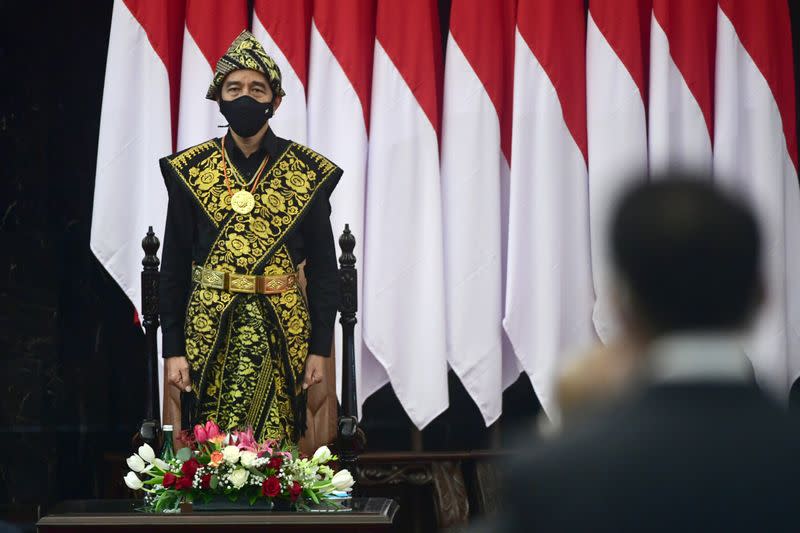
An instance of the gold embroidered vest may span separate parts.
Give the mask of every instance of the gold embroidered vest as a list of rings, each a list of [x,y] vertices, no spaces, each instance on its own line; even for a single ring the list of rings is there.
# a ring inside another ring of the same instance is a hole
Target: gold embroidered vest
[[[170,156],[167,161],[174,175],[188,190],[219,232],[203,264],[205,268],[240,274],[284,275],[297,270],[285,243],[287,237],[300,222],[316,196],[324,193],[326,182],[338,179],[342,171],[323,156],[302,145],[290,143],[253,190],[255,205],[251,212],[244,214],[232,211],[230,194],[223,175],[223,168],[227,168],[231,184],[235,184],[238,172],[232,164],[223,166],[221,145],[217,138]],[[218,362],[220,350],[229,350],[229,331],[232,323],[242,323],[238,318],[231,323],[230,311],[240,306],[256,312],[263,320],[278,321],[269,332],[260,333],[280,345],[269,349],[283,353],[287,369],[285,386],[290,396],[299,397],[310,335],[309,313],[299,289],[271,295],[251,295],[206,288],[195,282],[188,300],[185,327],[186,355],[190,365],[195,393],[200,407],[206,405],[205,413],[212,412],[211,404],[216,401],[217,410],[224,406],[225,396],[251,395],[246,411],[234,417],[232,424],[241,427],[252,426],[257,430],[277,414],[266,412],[274,373],[266,361],[249,368],[240,366],[234,375],[225,376],[224,364]],[[295,419],[304,417],[304,403],[295,407]],[[242,331],[259,330],[259,324],[244,324]],[[255,332],[252,337],[264,342]]]

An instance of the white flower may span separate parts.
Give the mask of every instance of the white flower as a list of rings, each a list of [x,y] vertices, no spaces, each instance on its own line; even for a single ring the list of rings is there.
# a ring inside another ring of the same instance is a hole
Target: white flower
[[[326,446],[322,446],[317,449],[312,458],[312,462],[319,464],[323,464],[327,462],[331,459],[332,455],[328,447]]]
[[[258,457],[256,453],[248,450],[240,452],[240,461],[243,466],[248,467],[254,466],[255,461]]]
[[[222,451],[224,460],[231,464],[235,464],[239,460],[240,454],[239,450],[236,446],[230,445],[225,447]]]
[[[143,459],[139,456],[134,454],[127,458],[126,462],[129,468],[134,472],[142,472],[145,468],[145,463]]]
[[[335,474],[332,479],[331,482],[335,489],[341,491],[349,491],[353,485],[354,481],[351,474],[347,469],[343,469]]]
[[[135,490],[140,490],[143,486],[143,482],[138,478],[134,472],[130,472],[123,478],[125,483],[130,489]]]
[[[153,449],[146,443],[138,448],[138,455],[145,461],[152,464],[155,457],[155,453]]]
[[[242,488],[245,484],[248,478],[248,471],[243,468],[238,468],[229,473],[229,479],[233,486],[237,489]]]
[[[321,465],[318,470],[318,476],[319,476],[323,479],[330,479],[333,477],[334,473],[332,469],[329,466],[325,465]]]
[[[167,472],[171,470],[170,465],[165,461],[159,458],[155,458],[153,464],[160,469],[165,472]]]

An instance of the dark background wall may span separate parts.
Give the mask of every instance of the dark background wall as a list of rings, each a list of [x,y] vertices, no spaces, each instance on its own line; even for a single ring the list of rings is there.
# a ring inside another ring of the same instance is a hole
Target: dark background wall
[[[143,338],[133,319],[133,307],[91,254],[89,244],[96,152],[112,0],[53,1],[39,0],[0,0],[0,162],[0,430],[0,503],[49,503],[63,498],[102,497],[108,476],[106,455],[128,453],[130,439],[142,415]],[[371,450],[405,450],[421,437],[425,450],[462,450],[491,447],[493,434],[484,427],[478,411],[456,379],[450,379],[451,408],[419,435],[414,436],[409,422],[389,386],[376,393],[364,406],[364,423]],[[504,432],[530,420],[540,410],[527,378],[522,378],[506,392],[502,428]],[[440,0],[442,24],[446,30],[450,0]],[[800,6],[790,1],[794,28],[800,27]],[[795,31],[795,59],[800,55]]]

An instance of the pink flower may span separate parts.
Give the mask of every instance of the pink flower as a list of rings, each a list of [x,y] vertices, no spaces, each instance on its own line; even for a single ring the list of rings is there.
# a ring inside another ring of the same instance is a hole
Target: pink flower
[[[208,436],[208,440],[216,444],[220,443],[225,439],[226,435],[213,420],[208,420],[205,425],[205,430]]]
[[[238,441],[238,448],[241,450],[246,450],[255,452],[258,451],[258,445],[255,439],[252,427],[245,431],[240,431],[234,434]]]
[[[198,444],[202,444],[208,441],[208,434],[203,425],[197,424],[194,428],[194,433],[195,439]]]
[[[277,446],[277,442],[271,439],[268,439],[262,443],[258,450],[258,454],[260,457],[267,456],[271,456],[273,452],[273,449]]]

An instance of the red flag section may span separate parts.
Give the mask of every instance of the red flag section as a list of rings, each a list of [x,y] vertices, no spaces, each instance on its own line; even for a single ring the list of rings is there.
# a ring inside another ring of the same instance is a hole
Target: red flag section
[[[513,85],[515,7],[515,2],[508,0],[497,0],[489,3],[479,0],[465,0],[452,3],[450,19],[450,33],[458,44],[470,65],[482,83],[497,111],[500,121],[502,151],[507,161],[510,161]]]
[[[719,0],[719,7],[731,21],[741,42],[766,80],[771,89],[781,114],[784,133],[789,154],[796,170],[798,166],[798,151],[796,125],[795,98],[795,86],[793,62],[791,26],[787,2],[771,0],[760,2],[751,2],[728,0]]]
[[[154,2],[146,0],[124,0],[125,4],[146,33],[153,48],[164,63],[168,73],[170,88],[170,103],[173,149],[176,143],[179,105],[180,89],[181,55],[182,51],[185,5],[183,0],[164,0],[160,2]]]
[[[709,136],[713,141],[713,108],[717,5],[716,0],[653,0],[653,14],[668,38],[670,55],[701,109],[709,132]]]
[[[561,103],[565,122],[585,158],[587,157],[586,108],[585,36],[586,31],[583,2],[577,1],[557,1],[542,0],[532,2],[520,1],[517,26],[521,35],[547,74],[556,90]],[[617,28],[613,27],[608,30],[616,37],[624,37],[625,33],[615,34]],[[601,9],[601,21],[605,17],[607,10]],[[558,35],[569,35],[570,39],[559,39]]]
[[[304,88],[308,88],[308,51],[311,14],[311,0],[293,0],[289,3],[285,0],[255,0],[254,11],[264,25],[265,29],[285,55]]]
[[[629,72],[640,92],[647,109],[647,74],[649,70],[649,64],[648,57],[650,33],[651,0],[591,0],[590,5],[591,15],[598,28]]]
[[[366,126],[369,132],[373,53],[375,34],[375,3],[371,0],[315,0],[314,5],[314,23],[353,87],[360,100]]]
[[[438,3],[432,0],[408,0],[404,2],[389,0],[381,0],[378,5],[376,27],[376,37],[416,98],[438,135],[440,131],[440,121],[442,90],[442,60],[441,37],[439,24]]]
[[[186,26],[212,70],[216,67],[216,63],[239,33],[248,28],[247,0],[187,0],[186,13]],[[202,87],[197,89],[202,92]]]

